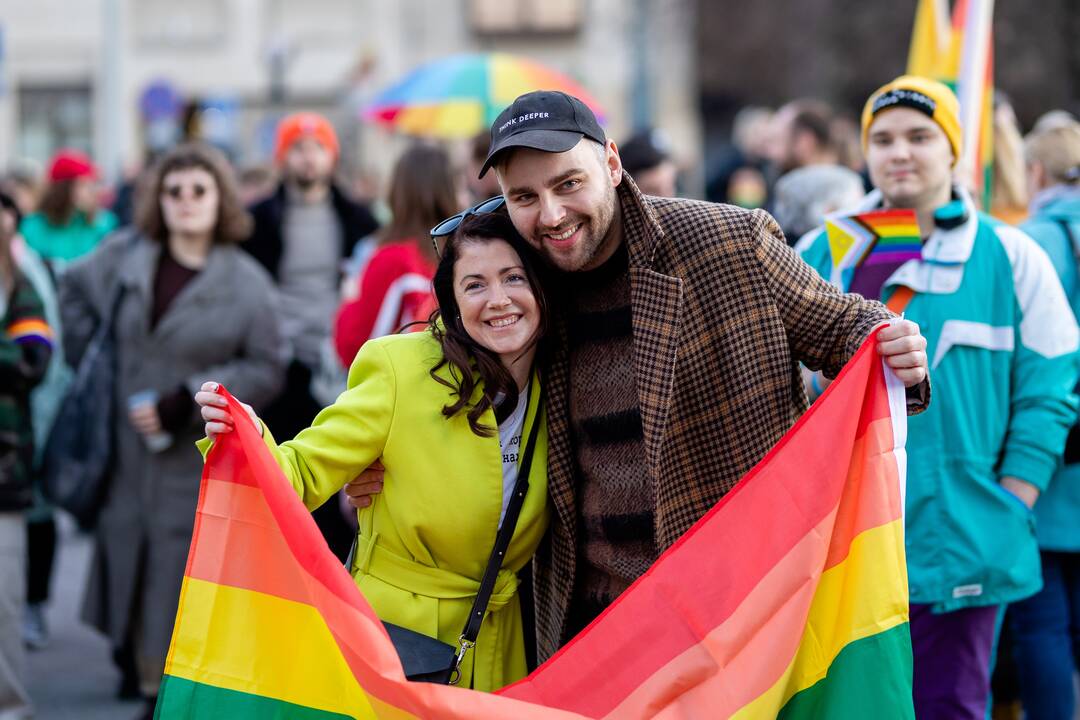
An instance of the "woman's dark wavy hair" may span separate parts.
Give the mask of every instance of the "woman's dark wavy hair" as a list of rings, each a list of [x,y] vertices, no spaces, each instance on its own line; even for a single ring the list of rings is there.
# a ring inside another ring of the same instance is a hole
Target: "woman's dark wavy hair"
[[[460,255],[460,247],[466,243],[484,243],[499,239],[507,242],[519,256],[538,308],[540,319],[532,344],[539,344],[547,332],[549,321],[548,304],[544,294],[543,262],[537,254],[518,233],[507,216],[500,213],[486,213],[466,217],[457,230],[446,242],[433,281],[438,307],[429,319],[429,330],[442,346],[443,357],[430,371],[431,377],[452,390],[457,400],[443,407],[442,412],[448,419],[465,410],[471,430],[480,437],[493,436],[497,429],[481,424],[480,419],[487,410],[495,407],[514,408],[518,401],[518,388],[497,354],[476,342],[464,329],[454,291],[454,268]],[[470,406],[470,401],[479,382],[483,383],[484,393],[477,403]],[[444,366],[448,366],[451,380],[440,377],[436,372]]]

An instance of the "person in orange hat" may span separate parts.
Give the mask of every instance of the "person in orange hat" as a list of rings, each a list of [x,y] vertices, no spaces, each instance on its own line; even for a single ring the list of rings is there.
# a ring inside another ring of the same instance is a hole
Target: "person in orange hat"
[[[333,125],[323,116],[306,111],[286,116],[277,127],[274,155],[282,180],[273,194],[250,208],[255,223],[251,238],[242,246],[272,274],[277,286],[285,336],[291,345],[293,357],[282,394],[265,412],[266,422],[289,438],[308,426],[322,407],[310,392],[313,373],[320,367],[322,348],[330,342],[331,326],[340,301],[339,290],[343,261],[351,256],[360,240],[373,234],[379,226],[368,207],[351,198],[333,178],[340,155],[340,146]],[[314,513],[332,549],[345,559],[354,533],[331,502]]]
[[[107,210],[99,208],[96,186],[98,171],[88,156],[76,150],[65,149],[57,152],[51,160],[48,171],[48,183],[35,213],[28,215],[20,226],[20,231],[27,243],[44,258],[57,266],[63,265],[88,253],[98,245],[104,236],[117,227],[117,218]]]

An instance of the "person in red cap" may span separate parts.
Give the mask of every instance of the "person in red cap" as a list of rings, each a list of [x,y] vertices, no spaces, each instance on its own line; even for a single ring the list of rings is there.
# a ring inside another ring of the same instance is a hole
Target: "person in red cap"
[[[287,116],[278,124],[274,157],[283,179],[274,193],[251,208],[255,230],[243,247],[271,273],[277,286],[285,335],[292,347],[293,358],[281,396],[265,411],[266,422],[289,438],[309,425],[322,406],[311,394],[312,372],[319,368],[322,348],[329,341],[333,320],[340,301],[339,289],[343,260],[351,256],[358,241],[376,232],[378,225],[368,207],[353,200],[333,179],[340,153],[337,136],[329,120],[315,113],[303,112]],[[344,559],[354,535],[332,502],[314,513],[332,549]]]
[[[107,210],[99,208],[96,191],[97,169],[85,154],[76,150],[65,149],[57,152],[51,160],[48,172],[48,183],[36,212],[25,217],[19,229],[27,243],[44,258],[56,265],[65,264],[88,253],[98,245],[102,238],[117,226],[117,218]]]

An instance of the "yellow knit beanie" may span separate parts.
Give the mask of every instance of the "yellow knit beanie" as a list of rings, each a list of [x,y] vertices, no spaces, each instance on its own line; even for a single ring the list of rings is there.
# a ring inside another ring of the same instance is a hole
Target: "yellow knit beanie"
[[[877,113],[896,107],[908,107],[922,112],[933,119],[943,130],[952,148],[954,157],[953,164],[959,159],[962,146],[962,138],[959,101],[953,91],[943,83],[918,76],[904,75],[876,90],[868,99],[862,112],[861,125],[863,151],[867,148],[869,127]]]

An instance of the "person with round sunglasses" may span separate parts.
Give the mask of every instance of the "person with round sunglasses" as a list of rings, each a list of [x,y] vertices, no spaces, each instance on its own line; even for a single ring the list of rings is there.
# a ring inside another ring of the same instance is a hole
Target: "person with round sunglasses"
[[[251,220],[238,199],[233,172],[221,152],[202,144],[184,144],[166,153],[141,181],[133,231],[113,234],[92,254],[70,266],[60,282],[65,351],[74,368],[100,322],[112,322],[117,358],[113,423],[113,473],[95,533],[95,556],[85,596],[84,619],[109,637],[122,658],[132,659],[149,718],[164,668],[193,527],[201,474],[200,457],[191,449],[204,430],[191,395],[212,376],[261,407],[281,388],[287,359],[269,274],[236,245],[250,233]]]
[[[351,574],[381,620],[456,646],[472,607],[504,518],[514,528],[474,647],[463,656],[459,685],[490,692],[526,675],[525,633],[517,575],[533,555],[547,528],[547,435],[537,359],[548,316],[537,257],[503,213],[467,214],[445,241],[433,283],[439,307],[429,318],[427,331],[374,338],[363,345],[351,366],[348,389],[292,440],[278,444],[267,427],[249,410],[279,465],[309,510],[318,507],[377,459],[385,468],[383,492],[358,513],[359,527]],[[234,423],[216,384],[209,383],[196,395],[210,440],[232,429]],[[529,485],[515,522],[508,512],[519,472],[526,472]]]

